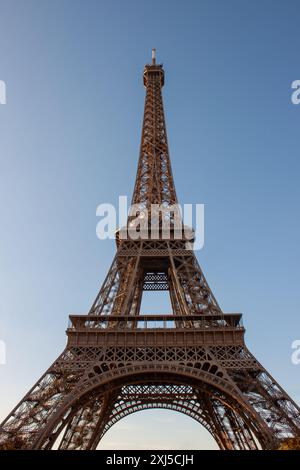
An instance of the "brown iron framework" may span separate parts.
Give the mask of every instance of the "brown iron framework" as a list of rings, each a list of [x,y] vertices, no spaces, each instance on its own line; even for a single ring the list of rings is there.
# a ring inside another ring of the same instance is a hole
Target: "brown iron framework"
[[[50,449],[57,445],[62,449],[95,449],[102,437],[113,424],[125,416],[143,409],[165,408],[186,414],[201,423],[212,435],[221,449],[274,449],[283,439],[300,436],[300,409],[295,403],[246,348],[240,314],[227,314],[223,313],[206,281],[192,248],[187,248],[186,239],[175,238],[173,231],[167,239],[160,230],[156,239],[122,239],[117,233],[117,252],[106,278],[88,314],[84,315],[70,315],[70,323],[67,330],[68,344],[63,352],[3,422],[0,429],[0,448],[5,449]],[[177,202],[169,155],[161,89],[164,83],[164,69],[156,63],[154,54],[151,64],[145,66],[143,75],[146,95],[140,154],[132,204],[138,204],[141,210],[150,210],[152,204],[171,206]],[[142,291],[161,291],[169,291],[173,313],[169,315],[144,315],[140,313]]]

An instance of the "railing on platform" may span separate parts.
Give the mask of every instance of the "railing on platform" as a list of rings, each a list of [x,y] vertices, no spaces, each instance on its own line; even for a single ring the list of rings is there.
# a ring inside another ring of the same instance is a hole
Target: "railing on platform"
[[[201,329],[232,328],[239,329],[243,328],[242,319],[242,314],[238,313],[228,313],[230,314],[204,315],[173,315],[169,314],[155,315],[122,316],[120,315],[103,315],[99,316],[89,315],[70,315],[68,331],[77,330],[113,329],[122,330],[135,328],[139,330],[144,329],[168,329],[181,328],[188,329],[192,328]]]

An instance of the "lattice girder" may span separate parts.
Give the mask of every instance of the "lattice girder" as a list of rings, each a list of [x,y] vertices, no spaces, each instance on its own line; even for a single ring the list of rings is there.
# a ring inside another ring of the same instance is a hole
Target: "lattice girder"
[[[251,422],[248,415],[251,409],[251,402],[248,398],[247,392],[239,390],[231,379],[231,371],[239,368],[240,374],[246,369],[263,372],[255,359],[239,345],[229,348],[180,348],[176,347],[160,348],[128,348],[109,348],[101,350],[97,348],[76,348],[66,351],[54,364],[49,374],[55,375],[60,370],[73,368],[72,376],[79,378],[77,385],[71,388],[59,411],[59,401],[53,402],[47,410],[48,427],[52,419],[53,430],[49,434],[48,438],[38,438],[38,434],[43,431],[43,423],[40,419],[30,431],[27,426],[30,415],[30,409],[25,406],[35,396],[36,392],[26,399],[18,409],[20,413],[15,413],[7,422],[4,427],[7,438],[12,431],[18,432],[21,437],[27,431],[27,448],[49,448],[53,443],[53,435],[57,436],[57,430],[62,428],[61,420],[65,424],[68,417],[73,423],[64,437],[64,448],[90,448],[90,441],[91,433],[98,422],[100,417],[95,410],[101,411],[100,400],[93,396],[87,405],[80,404],[79,415],[75,414],[71,402],[82,400],[82,396],[90,393],[103,382],[119,380],[117,388],[130,376],[134,377],[138,373],[146,374],[148,381],[152,370],[155,375],[161,373],[168,377],[170,373],[179,374],[181,382],[188,377],[198,383],[205,384],[209,392],[222,389],[225,394],[233,400],[235,410],[247,410],[238,412],[240,417],[233,420],[243,421],[244,431],[249,438],[255,434],[258,441],[263,438],[262,446],[266,445],[268,433],[267,424],[262,421],[255,429],[251,429]],[[230,441],[232,448],[247,448],[245,442],[238,444],[228,437],[224,440],[224,428],[228,420],[218,403],[215,410],[223,423],[222,434],[220,428],[217,441],[228,447]],[[85,418],[86,406],[93,410],[94,420],[83,421],[87,427],[84,435],[78,437],[76,431],[76,420]],[[20,428],[16,430],[13,423],[14,418],[19,423],[26,423],[24,429]],[[228,365],[228,356],[231,356],[231,362],[235,363],[235,369],[225,369]],[[51,395],[52,385],[50,380],[49,386],[44,392],[44,397]],[[143,409],[147,408],[151,400],[146,400],[143,405]],[[258,416],[263,415],[262,410],[257,410]],[[103,432],[108,427],[103,424],[101,428]],[[174,407],[178,401],[174,400]],[[93,441],[98,442],[95,436]],[[255,422],[259,423],[257,416]],[[106,388],[105,393],[111,388]],[[49,402],[45,400],[45,405]]]

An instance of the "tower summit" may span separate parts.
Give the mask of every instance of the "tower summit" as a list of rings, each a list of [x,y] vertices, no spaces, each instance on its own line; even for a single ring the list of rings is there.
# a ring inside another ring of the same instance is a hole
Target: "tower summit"
[[[143,82],[146,89],[140,152],[135,185],[132,200],[132,204],[140,204],[142,208],[150,210],[152,204],[165,204],[170,206],[177,203],[177,198],[173,178],[169,153],[162,95],[162,88],[164,84],[164,71],[162,65],[156,64],[156,59],[155,48],[152,51],[152,65],[145,65],[143,76]]]

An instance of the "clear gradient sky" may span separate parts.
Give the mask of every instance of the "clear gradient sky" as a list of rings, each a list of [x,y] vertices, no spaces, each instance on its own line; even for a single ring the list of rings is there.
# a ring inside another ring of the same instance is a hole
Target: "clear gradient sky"
[[[103,202],[116,203],[120,194],[131,196],[137,164],[144,96],[141,76],[144,64],[150,60],[151,48],[156,47],[158,62],[163,62],[166,73],[164,100],[173,170],[177,192],[181,203],[205,203],[205,247],[196,255],[224,312],[243,312],[247,345],[295,400],[300,402],[300,367],[291,363],[291,341],[300,338],[300,302],[299,137],[300,107],[291,104],[291,82],[300,78],[299,48],[300,44],[299,25],[300,5],[299,1],[253,0],[204,1],[138,0],[0,0],[0,79],[7,83],[7,105],[0,105],[0,196],[1,212],[0,251],[0,339],[7,344],[7,364],[0,366],[1,397],[0,418],[4,417],[64,348],[68,313],[87,313],[111,262],[115,249],[114,241],[99,241],[96,237],[96,206]],[[132,415],[116,424],[103,439],[101,448],[210,448],[216,446],[206,432],[190,418],[169,411],[146,411]]]

